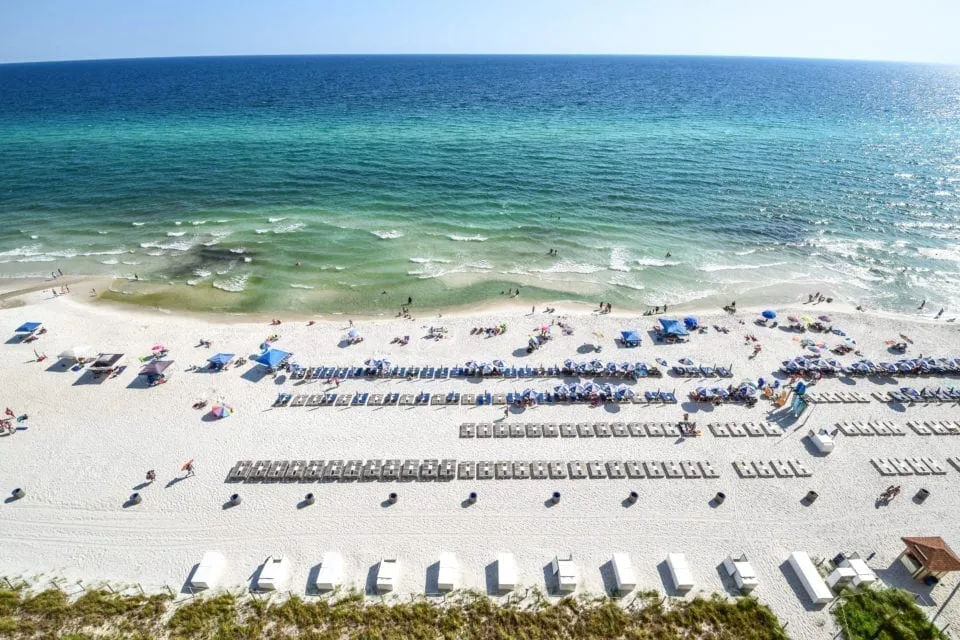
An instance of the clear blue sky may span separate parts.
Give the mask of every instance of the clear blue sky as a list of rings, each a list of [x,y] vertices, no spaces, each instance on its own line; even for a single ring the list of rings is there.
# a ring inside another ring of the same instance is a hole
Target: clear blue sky
[[[960,63],[960,0],[352,0],[0,0],[0,62],[110,58],[253,54],[362,53],[570,53],[740,55],[903,60]]]

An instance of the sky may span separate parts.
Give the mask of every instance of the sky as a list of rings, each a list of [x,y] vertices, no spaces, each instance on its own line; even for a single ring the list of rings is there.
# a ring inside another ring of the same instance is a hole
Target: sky
[[[919,61],[960,64],[960,0],[98,0],[0,0],[0,62],[119,58],[265,54],[407,54],[411,53],[724,55]]]

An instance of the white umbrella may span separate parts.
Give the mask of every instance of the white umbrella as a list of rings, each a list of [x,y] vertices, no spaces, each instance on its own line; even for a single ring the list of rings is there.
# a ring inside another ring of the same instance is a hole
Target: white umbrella
[[[80,346],[75,346],[65,350],[58,355],[58,358],[63,359],[70,359],[74,360],[85,359],[95,355],[92,347],[85,345]]]

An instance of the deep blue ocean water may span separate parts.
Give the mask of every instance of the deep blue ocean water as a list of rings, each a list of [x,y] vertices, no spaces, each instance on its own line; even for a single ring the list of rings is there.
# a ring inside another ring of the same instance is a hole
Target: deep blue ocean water
[[[869,307],[912,309],[924,298],[933,307],[960,305],[960,68],[943,66],[829,61],[674,57],[313,56],[170,59],[0,65],[0,276],[47,275],[52,271],[116,275],[115,296],[134,302],[219,310],[388,311],[411,295],[423,306],[446,307],[499,298],[500,291],[520,286],[525,299],[610,301],[621,307],[787,300],[818,289]]]

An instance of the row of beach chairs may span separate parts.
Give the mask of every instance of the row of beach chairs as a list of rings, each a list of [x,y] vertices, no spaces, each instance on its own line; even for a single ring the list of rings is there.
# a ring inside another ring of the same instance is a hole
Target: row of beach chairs
[[[589,423],[514,423],[508,424],[502,423],[462,423],[459,428],[460,438],[535,438],[539,437],[550,438],[560,437],[567,438],[582,437],[679,437],[684,435],[678,423],[663,422],[659,423],[625,423],[621,422],[609,423],[605,422]]]
[[[929,421],[908,421],[907,426],[911,428],[914,432],[921,436],[938,435],[960,435],[960,423],[953,421],[937,421],[931,420]]]
[[[712,423],[708,425],[708,428],[715,437],[778,437],[783,435],[783,430],[775,425],[768,422],[748,422],[744,423]]]
[[[619,479],[626,478],[711,479],[718,478],[719,474],[708,461],[615,460],[611,461],[590,460],[558,461],[458,461],[451,459],[374,459],[370,460],[281,460],[239,461],[228,471],[227,482],[405,481],[435,481],[499,479]]]
[[[472,406],[521,404],[525,399],[521,393],[490,393],[472,394],[455,392],[443,393],[373,393],[350,393],[296,394],[286,393],[279,393],[272,406],[276,408],[284,407],[367,406],[421,406],[425,405],[438,406],[453,405]],[[648,391],[631,397],[624,395],[600,398],[602,402],[625,404],[677,404],[676,392],[656,391]],[[538,404],[589,404],[595,402],[595,398],[584,396],[575,398],[548,392],[538,392],[533,399]]]
[[[836,423],[837,428],[843,435],[852,437],[863,436],[905,436],[906,432],[901,426],[889,421],[873,421],[871,422],[840,422]]]
[[[730,367],[689,366],[677,365],[672,367],[670,371],[675,377],[694,378],[711,378],[715,377],[726,378],[732,377],[732,371]]]
[[[773,460],[769,462],[763,461],[734,461],[733,465],[739,476],[744,479],[765,478],[777,478],[809,477],[813,475],[799,459],[789,459],[785,460]]]
[[[859,403],[869,403],[870,399],[864,395],[858,392],[820,392],[808,391],[803,395],[804,399],[811,403],[848,403],[852,404]]]
[[[378,378],[387,379],[442,379],[465,378],[565,378],[570,377],[611,378],[661,378],[663,374],[659,367],[647,366],[632,371],[627,375],[620,371],[571,369],[557,366],[545,367],[507,367],[487,372],[475,367],[393,367],[386,369],[372,366],[356,367],[306,367],[295,364],[291,366],[290,377],[295,380],[360,379]],[[695,367],[700,377],[731,377],[732,373],[726,368]]]
[[[898,391],[890,391],[883,393],[873,391],[872,396],[881,402],[888,403],[910,404],[917,403],[956,403],[960,402],[960,390],[954,389],[946,390],[939,388],[929,390],[925,388],[921,391],[917,391],[911,388],[903,388]]]
[[[912,457],[908,458],[875,458],[870,461],[882,476],[888,476],[899,475],[903,476],[916,475],[924,476],[931,475],[944,475],[948,472],[940,463],[930,457]],[[947,458],[950,464],[960,471],[960,457]]]

